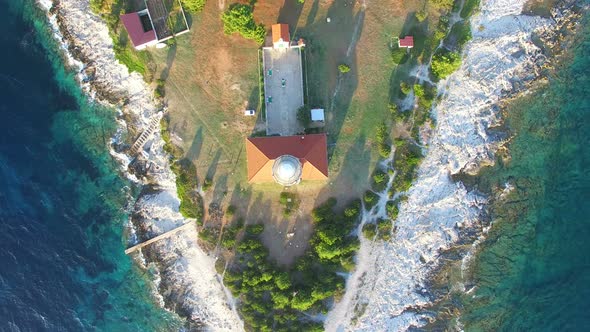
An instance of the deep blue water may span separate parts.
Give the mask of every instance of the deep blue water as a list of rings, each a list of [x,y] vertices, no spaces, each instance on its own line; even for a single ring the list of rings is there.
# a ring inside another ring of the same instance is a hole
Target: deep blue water
[[[137,191],[116,172],[117,166],[108,153],[108,141],[115,129],[113,110],[90,104],[82,94],[71,73],[64,69],[57,47],[51,38],[43,14],[33,7],[33,1],[13,0],[0,0],[0,100],[0,331],[151,331],[176,329],[180,326],[177,318],[158,307],[152,299],[150,285],[143,272],[136,269],[129,258],[123,253],[125,242],[123,231],[127,216],[125,207]]]

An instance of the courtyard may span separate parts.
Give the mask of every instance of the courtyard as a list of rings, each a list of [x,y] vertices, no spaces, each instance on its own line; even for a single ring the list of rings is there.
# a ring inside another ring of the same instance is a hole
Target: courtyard
[[[301,52],[299,48],[287,48],[279,49],[263,48],[264,80],[265,101],[266,105],[266,134],[286,136],[301,133],[304,129],[297,119],[297,111],[304,104],[301,56]]]

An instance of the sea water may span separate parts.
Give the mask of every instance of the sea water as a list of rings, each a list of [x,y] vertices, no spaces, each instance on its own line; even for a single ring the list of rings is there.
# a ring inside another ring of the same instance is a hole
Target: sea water
[[[126,241],[123,232],[128,216],[129,206],[139,191],[119,175],[117,163],[108,154],[109,141],[116,129],[114,110],[93,103],[86,98],[75,81],[73,72],[66,70],[57,45],[48,29],[44,15],[31,0],[0,0],[0,127],[0,331],[162,331],[177,330],[182,326],[178,317],[157,306],[153,294],[153,286],[145,272],[138,269],[124,253]]]
[[[555,73],[549,76],[549,83],[543,88],[511,105],[508,110],[507,125],[516,136],[509,147],[511,160],[483,173],[481,181],[490,187],[513,188],[507,201],[493,206],[491,216],[494,223],[476,258],[472,264],[475,290],[463,296],[461,321],[466,331],[581,331],[590,329],[590,37],[590,23],[587,18],[583,21],[584,27],[570,56]]]

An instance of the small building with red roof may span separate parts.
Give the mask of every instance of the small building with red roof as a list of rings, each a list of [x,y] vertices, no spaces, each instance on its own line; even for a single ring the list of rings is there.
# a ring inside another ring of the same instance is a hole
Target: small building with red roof
[[[272,35],[273,47],[278,49],[283,48],[290,48],[290,41],[289,24],[273,24],[272,27]]]
[[[175,36],[188,32],[189,28],[184,11],[180,2],[175,6],[169,8],[164,4],[163,0],[144,0],[145,9],[135,12],[124,14],[120,16],[121,21],[128,33],[129,38],[134,46],[137,50],[142,50],[149,46],[153,46]],[[170,22],[176,22],[174,25]]]
[[[398,39],[398,47],[403,48],[413,48],[414,46],[414,40],[413,36],[406,36],[406,37]]]
[[[326,134],[314,134],[310,135],[286,136],[255,137],[246,139],[247,171],[248,183],[276,182],[285,186],[297,184],[302,180],[326,180],[328,176],[327,143]]]
[[[128,33],[131,41],[135,48],[139,50],[145,49],[148,46],[155,45],[158,41],[147,9],[142,11],[121,15],[120,18]]]

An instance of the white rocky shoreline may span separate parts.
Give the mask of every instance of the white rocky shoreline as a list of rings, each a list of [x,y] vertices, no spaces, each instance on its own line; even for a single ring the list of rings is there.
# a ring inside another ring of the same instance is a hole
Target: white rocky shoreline
[[[474,239],[473,233],[484,237],[489,227],[484,218],[487,198],[477,192],[468,190],[462,183],[453,181],[452,176],[463,173],[475,173],[482,164],[491,163],[501,141],[487,130],[502,123],[499,104],[523,92],[528,86],[542,75],[542,68],[549,60],[533,40],[536,36],[548,43],[567,19],[568,5],[576,1],[562,1],[562,11],[555,11],[552,19],[523,15],[524,0],[482,0],[480,13],[471,18],[472,39],[463,51],[463,62],[460,69],[437,86],[443,97],[433,109],[437,125],[425,158],[419,168],[418,176],[408,194],[408,200],[402,204],[398,218],[394,224],[396,231],[391,241],[372,243],[362,238],[357,268],[347,281],[347,291],[343,298],[328,315],[325,325],[327,331],[400,331],[426,326],[435,315],[429,308],[435,299],[429,288],[433,275],[443,263],[444,252],[464,243],[467,237]],[[464,263],[468,266],[469,254],[464,257]],[[467,291],[464,285],[453,285]]]
[[[128,69],[116,60],[111,39],[106,24],[91,11],[88,0],[39,0],[38,4],[46,13],[57,41],[61,43],[68,65],[79,72],[77,78],[84,92],[93,100],[117,110],[118,133],[112,138],[111,155],[120,161],[122,173],[139,186],[149,186],[133,205],[133,223],[129,222],[131,239],[135,240],[139,236],[152,237],[177,227],[187,222],[195,223],[195,227],[187,229],[171,237],[150,245],[150,255],[137,254],[137,262],[155,273],[152,278],[157,288],[154,296],[162,306],[181,314],[187,318],[189,329],[209,329],[219,331],[243,331],[243,324],[231,302],[215,270],[215,260],[198,246],[195,220],[185,220],[179,212],[180,202],[176,193],[175,176],[169,168],[169,159],[163,149],[164,143],[158,130],[146,144],[141,154],[147,170],[146,178],[139,179],[127,170],[132,159],[125,154],[124,141],[126,137],[135,137],[149,126],[150,119],[161,110],[153,96],[153,92],[138,73],[129,73]]]

